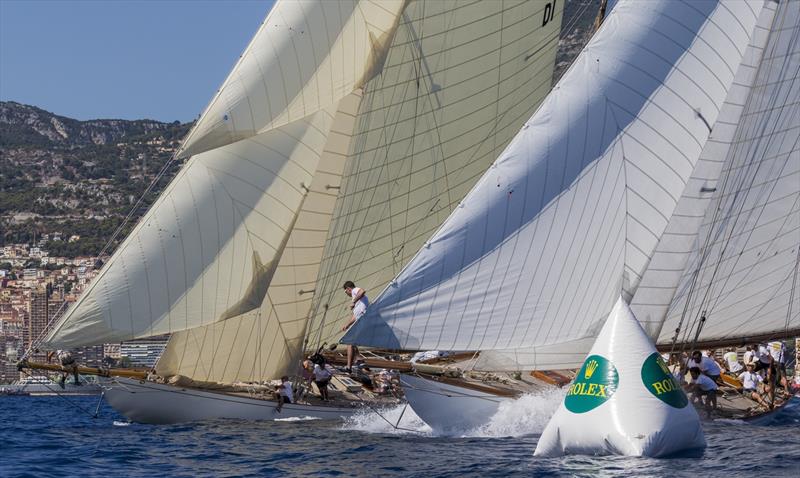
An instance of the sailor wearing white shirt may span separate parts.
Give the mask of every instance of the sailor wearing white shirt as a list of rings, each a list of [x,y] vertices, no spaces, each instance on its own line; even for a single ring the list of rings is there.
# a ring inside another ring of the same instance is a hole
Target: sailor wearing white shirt
[[[732,373],[737,373],[743,370],[744,367],[738,362],[738,355],[734,348],[729,348],[727,352],[723,356],[723,358],[727,364],[728,371]]]
[[[787,357],[786,348],[783,342],[779,341],[774,341],[767,344],[768,349],[772,360],[772,372],[774,375],[774,383],[778,384],[786,388],[787,387],[786,376],[786,359]]]
[[[772,361],[771,354],[769,350],[766,345],[760,344],[755,352],[758,359],[755,366],[755,372],[760,372],[758,371],[769,369]]]
[[[758,392],[758,387],[763,381],[761,376],[754,372],[755,365],[751,363],[746,366],[747,370],[736,377],[742,382],[743,386],[742,393],[745,397],[750,398],[762,405],[767,406]]]
[[[698,350],[692,353],[692,358],[689,364],[689,367],[698,367],[701,372],[715,382],[716,382],[720,379],[721,369],[715,360],[709,357],[703,356]]]
[[[745,352],[743,356],[743,360],[745,367],[749,364],[751,364],[755,365],[755,353],[754,348],[756,347],[747,346]]]
[[[289,380],[289,376],[282,376],[281,379],[281,384],[278,388],[278,405],[275,409],[280,412],[284,403],[293,403],[293,393],[292,384]]]
[[[692,394],[691,398],[692,402],[702,401],[702,397],[705,397],[705,407],[709,416],[712,409],[717,408],[716,393],[718,388],[715,382],[709,377],[702,374],[699,367],[693,367],[689,369],[692,379],[690,383],[690,390]]]
[[[351,303],[350,307],[353,312],[349,320],[342,329],[343,332],[348,329],[360,318],[364,315],[369,304],[369,302],[364,289],[358,287],[351,281],[346,281],[343,286],[344,291],[351,299]],[[354,359],[358,354],[358,350],[356,346],[348,345],[347,364],[347,371],[350,372]]]

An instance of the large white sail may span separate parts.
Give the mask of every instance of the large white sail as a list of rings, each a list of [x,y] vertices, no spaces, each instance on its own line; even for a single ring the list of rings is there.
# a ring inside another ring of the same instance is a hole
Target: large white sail
[[[726,126],[735,130],[735,136],[727,152],[723,177],[716,191],[712,207],[708,209],[659,339],[668,344],[679,326],[678,341],[691,343],[700,329],[697,339],[701,341],[776,335],[800,328],[800,278],[798,272],[800,241],[800,2],[767,3],[770,9],[777,9],[750,94],[742,99],[740,122]],[[704,314],[707,320],[700,326],[700,317]]]
[[[408,5],[387,57],[383,73],[368,84],[354,131],[354,139],[336,207],[319,276],[309,338],[311,346],[337,340],[349,311],[341,286],[345,280],[353,280],[371,295],[380,291],[392,279],[451,212],[506,145],[550,90],[564,1],[513,1],[498,2],[416,1]]]
[[[265,295],[288,235],[318,164],[332,121],[332,113],[321,111],[307,119],[192,157],[103,267],[100,274],[50,333],[46,341],[51,346],[68,347],[113,342],[173,332],[224,320],[258,308]]]
[[[260,309],[320,159],[338,103],[379,71],[406,2],[402,0],[385,1],[301,2],[278,0],[248,48],[181,147],[180,156],[194,155],[107,262],[101,273],[45,339],[45,345],[67,347],[118,341],[190,329],[249,313]]]
[[[403,9],[409,0],[347,0],[327,1],[305,0],[278,0],[239,60],[183,143],[179,154],[185,157],[225,145],[304,118],[323,109],[335,108],[339,100],[351,93],[379,71]]]
[[[347,333],[342,341],[396,349],[493,350],[578,343],[596,334],[620,292],[630,300],[690,178],[750,41],[764,2],[619,1],[599,31],[532,118],[456,210],[367,311],[367,315]]]
[[[297,359],[303,348],[303,341],[314,288],[338,191],[331,186],[338,186],[346,161],[357,111],[362,95],[360,90],[341,101],[318,168],[309,185],[309,189],[283,251],[263,302],[258,309],[227,320],[179,332],[172,335],[165,351],[158,362],[157,372],[165,376],[179,374],[189,376],[197,380],[229,382],[240,380],[260,380],[294,372]]]
[[[548,2],[428,2],[412,2],[403,13],[380,74],[365,84],[363,95],[342,102],[318,171],[329,165],[346,168],[333,174],[329,166],[321,183],[315,178],[297,222],[301,224],[309,201],[318,188],[330,203],[313,206],[314,234],[298,225],[292,233],[283,258],[303,252],[302,268],[282,259],[262,309],[225,321],[174,334],[158,365],[159,374],[181,374],[204,380],[231,381],[274,377],[291,370],[302,347],[302,333],[309,314],[316,310],[316,325],[307,335],[310,347],[340,330],[341,316],[325,310],[345,300],[340,288],[343,278],[371,278],[370,287],[384,284],[442,220],[499,151],[549,90],[561,21],[561,6],[547,8]],[[326,158],[330,153],[347,161],[331,164]],[[369,257],[352,255],[354,249],[369,252]],[[476,125],[489,128],[478,135],[472,130]],[[410,173],[413,162],[414,180],[402,175]],[[280,300],[273,298],[274,291],[282,291]],[[327,221],[334,212],[329,231]],[[304,246],[293,247],[300,240]]]

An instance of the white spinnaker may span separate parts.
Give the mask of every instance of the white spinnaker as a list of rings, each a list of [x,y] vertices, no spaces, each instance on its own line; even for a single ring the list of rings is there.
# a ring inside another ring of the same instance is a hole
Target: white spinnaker
[[[200,326],[233,317],[258,308],[271,281],[277,261],[306,192],[304,188],[314,175],[331,126],[333,113],[321,111],[310,117],[226,146],[192,157],[112,256],[95,279],[46,338],[45,344],[62,348],[119,341],[168,333]]]
[[[263,303],[258,309],[227,320],[173,334],[157,366],[157,372],[164,376],[179,374],[206,381],[232,382],[240,380],[264,380],[295,372],[298,359],[301,353],[316,279],[337,194],[337,189],[345,164],[355,117],[362,94],[359,90],[341,101],[317,169],[290,234]]]
[[[630,299],[690,177],[713,124],[724,101],[753,32],[763,2],[622,2],[618,2],[602,27],[528,123],[450,217],[344,337],[345,342],[397,349],[485,350],[517,348],[569,342],[596,335],[620,291]]]
[[[267,17],[231,72],[183,143],[179,155],[185,157],[225,145],[304,118],[322,109],[334,109],[340,100],[361,86],[380,69],[384,56],[407,0],[338,0],[334,1],[304,0],[277,0]]]
[[[739,124],[727,126],[736,130],[735,140],[729,149],[722,180],[715,194],[713,205],[708,211],[659,338],[659,342],[670,343],[675,329],[680,325],[679,342],[693,342],[700,315],[705,312],[707,319],[698,337],[700,341],[738,338],[782,332],[800,327],[800,279],[797,275],[800,244],[800,2],[789,1],[769,6],[777,10],[752,90],[743,105]]]
[[[337,340],[349,310],[341,285],[346,280],[353,280],[371,295],[382,289],[444,220],[502,150],[550,90],[564,2],[498,1],[414,1],[405,11],[388,54],[382,74],[368,83],[355,128],[353,141],[317,285],[311,329],[309,335],[310,345]]]

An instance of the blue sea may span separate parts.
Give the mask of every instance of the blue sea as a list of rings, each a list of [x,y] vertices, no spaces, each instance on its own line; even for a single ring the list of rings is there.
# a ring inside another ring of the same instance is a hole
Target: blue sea
[[[800,406],[783,412],[770,426],[755,426],[736,421],[716,421],[703,424],[709,446],[700,457],[653,459],[617,457],[568,457],[553,459],[534,458],[532,454],[541,430],[560,399],[556,396],[533,399],[512,409],[485,429],[459,437],[436,436],[408,409],[400,422],[401,431],[393,427],[403,409],[386,410],[381,417],[369,412],[343,423],[319,421],[259,422],[224,420],[165,426],[131,424],[103,402],[100,406],[98,419],[91,416],[98,404],[98,397],[14,397],[0,397],[0,477],[78,476],[85,477],[260,476],[400,476],[441,477],[488,476],[556,476],[707,477],[800,476]]]

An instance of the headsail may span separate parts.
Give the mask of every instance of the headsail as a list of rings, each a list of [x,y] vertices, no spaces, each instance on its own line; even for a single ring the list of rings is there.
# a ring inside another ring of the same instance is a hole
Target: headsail
[[[125,340],[194,328],[257,310],[263,301],[309,185],[314,176],[339,102],[375,74],[407,2],[403,0],[380,2],[365,0],[358,2],[308,2],[278,1],[217,95],[184,142],[180,156],[195,154],[104,266],[99,276],[45,339],[46,345],[68,347]]]
[[[619,2],[594,38],[533,117],[455,211],[345,337],[343,341],[387,348],[465,350],[485,350],[566,344],[595,336],[621,290],[628,300],[633,295],[701,153],[753,33],[763,2]]]
[[[351,93],[377,72],[408,0],[279,1],[275,4],[249,45],[196,124],[185,139],[178,155],[185,157],[225,145],[304,118],[321,110],[335,108],[340,100]]]
[[[362,94],[358,90],[341,101],[318,168],[308,187],[309,191],[304,200],[276,268],[265,299],[258,309],[223,321],[173,334],[157,366],[158,373],[164,376],[178,374],[189,376],[198,380],[232,382],[238,380],[260,380],[293,372],[298,357],[301,352],[316,279],[338,190],[332,188],[340,183],[351,139],[351,133]]]

